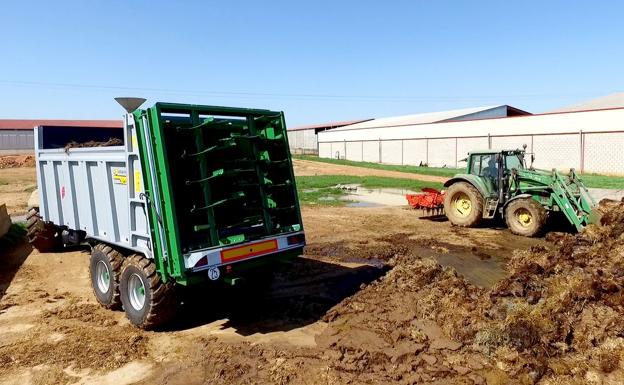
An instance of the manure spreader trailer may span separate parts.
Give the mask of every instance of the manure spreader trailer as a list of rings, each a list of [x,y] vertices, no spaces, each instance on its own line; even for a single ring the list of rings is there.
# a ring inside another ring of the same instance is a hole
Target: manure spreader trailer
[[[32,245],[41,251],[56,250],[66,245],[91,244],[90,269],[91,284],[97,301],[106,308],[123,310],[134,325],[148,329],[166,322],[174,315],[177,302],[174,292],[176,286],[191,286],[207,280],[221,280],[232,284],[242,277],[253,276],[272,263],[301,254],[305,241],[283,113],[268,110],[160,103],[146,109],[138,109],[145,99],[117,98],[126,111],[123,129],[39,126],[35,130],[36,169],[41,205],[28,211],[28,235]]]

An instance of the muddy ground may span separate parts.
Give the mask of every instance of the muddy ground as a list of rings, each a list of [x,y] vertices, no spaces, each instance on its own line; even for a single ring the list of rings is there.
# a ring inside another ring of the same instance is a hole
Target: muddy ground
[[[281,269],[269,291],[259,298],[246,299],[247,295],[217,288],[204,288],[199,295],[188,295],[176,321],[164,331],[142,332],[130,326],[122,313],[100,309],[93,299],[88,279],[88,254],[80,250],[54,254],[41,254],[24,245],[2,257],[0,281],[0,383],[91,383],[95,380],[118,384],[139,381],[146,383],[317,383],[340,354],[332,348],[335,321],[346,322],[348,318],[336,317],[336,306],[366,298],[356,313],[357,324],[376,323],[378,303],[404,298],[405,292],[386,293],[373,299],[363,288],[392,271],[393,259],[407,254],[416,261],[420,255],[436,257],[446,264],[454,264],[476,284],[487,288],[504,275],[504,260],[514,252],[511,244],[525,248],[544,242],[513,236],[504,231],[481,229],[470,231],[451,228],[448,223],[419,220],[416,212],[400,208],[316,208],[303,211],[309,244],[306,255]],[[378,336],[355,325],[348,330],[356,335],[350,337],[364,346],[380,344],[397,355],[402,347],[389,344],[385,335]],[[432,324],[425,324],[423,333],[436,333],[431,338],[442,346],[453,343]],[[357,371],[367,372],[365,367],[345,370],[358,383]],[[298,373],[298,365],[311,365],[309,374]],[[396,332],[410,333],[410,327]],[[342,383],[343,376],[333,382]]]
[[[145,332],[130,326],[123,313],[104,310],[95,303],[89,283],[87,250],[76,249],[54,254],[40,254],[25,244],[0,251],[0,384],[381,384],[621,384],[624,380],[624,214],[624,203],[607,209],[605,225],[593,227],[580,236],[552,233],[545,239],[531,239],[514,236],[504,229],[459,229],[445,222],[419,219],[418,212],[398,207],[356,208],[303,208],[308,245],[305,255],[277,269],[274,281],[266,291],[225,289],[211,286],[185,293],[176,320],[161,331]]]

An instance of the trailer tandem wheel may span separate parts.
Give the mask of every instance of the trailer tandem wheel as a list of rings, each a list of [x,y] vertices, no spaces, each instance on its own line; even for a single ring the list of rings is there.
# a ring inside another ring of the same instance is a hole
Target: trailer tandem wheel
[[[164,283],[156,270],[154,262],[142,255],[134,254],[124,260],[121,271],[120,285],[121,301],[127,317],[131,323],[146,330],[154,328],[168,321],[174,316],[178,304],[171,284]]]
[[[52,223],[44,221],[39,214],[39,209],[32,207],[27,214],[27,234],[30,244],[40,252],[52,252],[62,248],[62,243],[59,228]]]
[[[105,244],[101,243],[92,248],[90,260],[90,276],[92,288],[96,298],[99,303],[106,308],[116,310],[121,308],[121,302],[119,289],[120,275],[123,259],[123,255],[116,250]]]

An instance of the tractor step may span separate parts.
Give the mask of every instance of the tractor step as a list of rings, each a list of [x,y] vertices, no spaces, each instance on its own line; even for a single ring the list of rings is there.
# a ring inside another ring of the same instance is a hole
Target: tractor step
[[[496,215],[496,211],[498,207],[499,200],[497,199],[486,199],[483,215],[484,220],[485,219],[492,219]]]

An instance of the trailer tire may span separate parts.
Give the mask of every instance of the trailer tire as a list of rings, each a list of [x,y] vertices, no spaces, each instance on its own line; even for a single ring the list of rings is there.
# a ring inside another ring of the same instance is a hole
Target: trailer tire
[[[539,235],[544,228],[547,218],[547,212],[542,205],[531,198],[521,198],[512,201],[505,207],[505,219],[508,227],[512,233],[528,237],[533,237]]]
[[[95,246],[92,250],[90,260],[90,276],[92,288],[97,301],[104,307],[109,309],[116,310],[121,309],[121,303],[119,287],[121,269],[123,262],[123,255],[108,245],[100,243]]]
[[[170,320],[175,314],[177,306],[177,301],[171,284],[163,282],[153,261],[141,255],[135,254],[126,258],[123,262],[120,281],[121,302],[127,317],[132,324],[146,330],[154,329]]]
[[[451,185],[446,191],[444,201],[444,207],[445,213],[450,222],[454,225],[462,227],[476,227],[481,223],[483,215],[484,205],[484,200],[479,191],[471,184],[464,182],[458,182]]]
[[[58,227],[52,223],[44,221],[39,214],[39,209],[32,207],[27,214],[27,236],[30,244],[40,252],[52,252],[62,248],[62,241],[60,236],[60,232]]]

